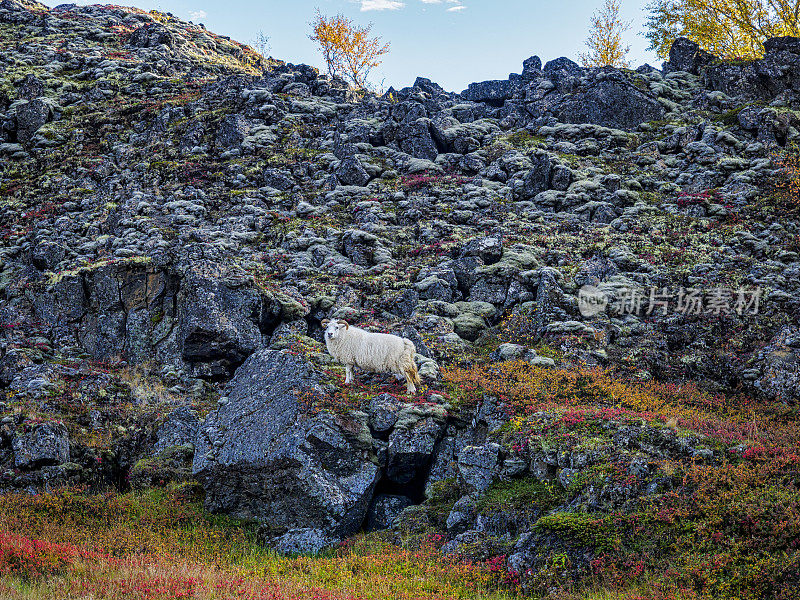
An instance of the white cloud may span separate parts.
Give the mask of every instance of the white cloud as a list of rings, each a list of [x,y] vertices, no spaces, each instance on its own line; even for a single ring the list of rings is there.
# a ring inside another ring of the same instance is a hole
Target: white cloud
[[[195,11],[191,11],[189,12],[189,16],[192,21],[198,21],[206,17],[207,13],[203,10],[197,10]]]
[[[465,9],[467,6],[462,5],[460,0],[420,0],[425,4],[440,4],[444,3],[454,5],[446,9],[449,12],[457,12]]]
[[[361,11],[370,11],[374,10],[378,11],[385,10],[396,10],[405,6],[404,2],[397,0],[361,0]]]

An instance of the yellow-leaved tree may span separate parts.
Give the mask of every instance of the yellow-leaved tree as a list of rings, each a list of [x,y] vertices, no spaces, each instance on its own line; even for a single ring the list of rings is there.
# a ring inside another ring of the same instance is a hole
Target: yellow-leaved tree
[[[800,0],[653,0],[647,7],[650,13],[646,27],[646,36],[650,42],[650,49],[655,50],[660,57],[667,59],[672,42],[679,36],[684,36],[699,44],[702,48],[723,59],[751,59],[763,56],[763,42],[770,37],[800,36]]]
[[[371,70],[381,64],[380,57],[389,52],[389,43],[383,44],[380,37],[371,37],[372,24],[365,26],[357,26],[341,13],[329,18],[317,11],[314,19],[311,23],[313,30],[308,38],[317,43],[326,63],[329,74],[347,79],[357,89],[367,89],[367,79]]]
[[[619,14],[620,6],[620,0],[605,0],[603,7],[592,16],[589,36],[586,41],[589,52],[581,54],[581,60],[584,66],[591,67],[612,66],[617,67],[628,67],[629,65],[625,58],[630,48],[623,43],[622,34],[630,28],[630,23],[622,21]]]

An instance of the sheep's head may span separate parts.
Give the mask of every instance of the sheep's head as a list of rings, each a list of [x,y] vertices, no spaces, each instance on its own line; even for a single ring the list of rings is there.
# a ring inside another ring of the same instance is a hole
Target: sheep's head
[[[349,325],[345,320],[339,319],[326,320],[328,319],[322,321],[322,325],[325,329],[325,336],[326,340],[330,339],[332,340],[337,338],[341,332],[349,328]]]

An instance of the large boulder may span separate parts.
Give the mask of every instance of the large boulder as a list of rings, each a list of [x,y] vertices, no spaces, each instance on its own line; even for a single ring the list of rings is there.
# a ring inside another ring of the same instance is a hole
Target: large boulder
[[[694,74],[698,74],[702,68],[711,63],[716,58],[701,48],[698,44],[685,37],[679,37],[673,43],[670,49],[668,62],[664,63],[664,72],[683,71]]]
[[[161,24],[155,23],[147,23],[138,28],[131,33],[128,39],[128,44],[133,47],[140,48],[153,48],[161,45],[165,45],[170,47],[174,45],[176,41],[174,34]]]
[[[204,368],[198,375],[214,377],[228,374],[258,348],[262,346],[262,336],[259,325],[267,321],[262,298],[255,288],[222,280],[207,278],[204,274],[191,272],[184,279],[181,286],[180,306],[182,311],[179,336],[183,359],[189,362],[203,364]]]
[[[341,162],[335,173],[339,180],[345,185],[364,186],[371,180],[369,175],[358,158],[354,157],[346,157]]]
[[[25,142],[30,141],[34,134],[43,126],[52,119],[52,108],[40,98],[36,98],[19,105],[16,109],[17,137],[20,142]]]
[[[17,85],[18,94],[20,99],[27,100],[32,100],[41,97],[44,93],[44,85],[42,81],[32,74],[27,74]]]
[[[250,124],[244,116],[239,114],[228,115],[222,119],[217,128],[216,135],[216,142],[218,147],[223,150],[233,148],[240,146],[250,131]]]
[[[153,452],[158,453],[170,447],[192,445],[196,437],[199,424],[197,413],[194,409],[188,406],[184,406],[176,409],[169,414],[162,425],[156,430],[156,442],[154,445]]]
[[[366,526],[367,531],[381,530],[390,528],[394,525],[395,521],[405,508],[413,504],[412,500],[406,496],[381,494],[376,496],[369,510]]]
[[[754,382],[756,388],[769,397],[793,405],[800,402],[800,327],[787,326],[782,328],[764,349],[759,353],[758,357],[763,365],[762,375]]]
[[[37,468],[48,465],[59,465],[69,461],[69,439],[67,431],[63,424],[57,423],[43,423],[29,426],[24,426],[17,430],[12,440],[12,446],[15,467],[22,469],[28,469]]]
[[[407,484],[425,474],[432,457],[436,443],[443,433],[442,423],[435,418],[429,417],[418,421],[408,428],[396,428],[389,437],[388,454],[388,462],[386,471],[388,479],[398,484]]]
[[[488,443],[482,446],[467,446],[460,451],[458,458],[458,473],[461,486],[467,493],[484,492],[492,483],[499,470],[500,445],[493,443]]]
[[[434,161],[438,155],[438,150],[431,133],[431,129],[430,120],[426,118],[420,118],[415,121],[400,124],[396,134],[398,144],[401,150],[414,157]]]
[[[769,38],[764,44],[765,50],[764,58],[760,60],[727,62],[717,61],[706,66],[702,72],[702,84],[706,89],[720,91],[730,96],[739,97],[744,100],[770,100],[782,93],[788,92],[795,100],[800,92],[800,38],[793,37]]]
[[[607,127],[622,129],[632,129],[644,122],[663,119],[666,111],[663,105],[652,95],[638,89],[612,68],[608,68],[607,76],[575,91],[561,96],[548,109],[562,123],[591,123]]]
[[[463,99],[475,102],[485,102],[491,104],[503,105],[504,101],[511,97],[513,89],[511,80],[492,80],[468,84],[468,88],[461,93]]]
[[[365,519],[379,474],[379,467],[369,459],[372,441],[365,423],[348,421],[348,426],[326,412],[312,413],[304,401],[324,394],[311,369],[296,356],[278,351],[262,350],[253,355],[239,368],[230,384],[229,394],[207,418],[197,437],[193,473],[205,489],[205,507],[211,511],[259,521],[274,538],[277,546],[287,551],[316,549],[332,544],[357,531]]]

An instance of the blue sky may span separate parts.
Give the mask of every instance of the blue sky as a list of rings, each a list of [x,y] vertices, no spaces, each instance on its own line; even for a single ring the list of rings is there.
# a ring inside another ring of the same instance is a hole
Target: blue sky
[[[317,7],[325,14],[343,13],[359,24],[374,23],[373,31],[391,43],[391,52],[371,78],[374,84],[399,88],[410,85],[418,75],[430,78],[450,91],[462,91],[471,81],[505,78],[512,72],[520,72],[523,60],[536,53],[545,61],[562,56],[576,60],[583,50],[590,16],[601,6],[602,0],[297,0],[284,1],[225,0],[136,0],[135,5],[146,10],[155,9],[204,24],[209,30],[251,44],[260,29],[270,38],[270,55],[289,62],[321,66],[320,56],[308,36],[310,21]],[[629,58],[635,67],[646,62],[659,67],[661,63],[652,52],[646,51],[647,42],[640,34],[645,17],[644,6],[648,0],[622,0],[622,17],[634,22],[625,39],[631,47]],[[121,5],[130,0],[115,0]],[[47,0],[51,6],[60,2]],[[80,4],[97,3],[79,0]]]

